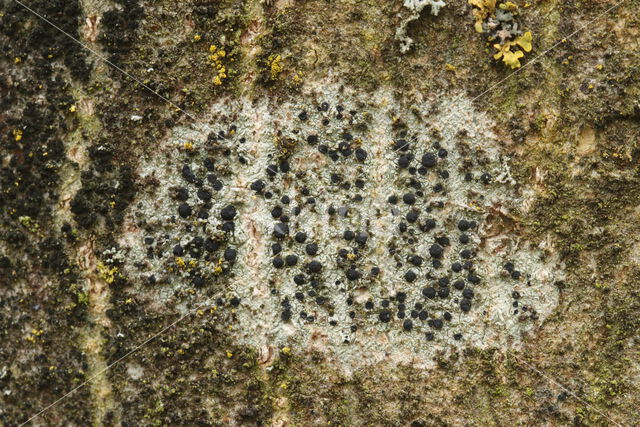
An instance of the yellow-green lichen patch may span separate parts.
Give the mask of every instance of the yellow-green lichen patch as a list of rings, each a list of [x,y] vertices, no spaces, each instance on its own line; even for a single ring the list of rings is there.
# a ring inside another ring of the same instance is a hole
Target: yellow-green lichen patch
[[[521,67],[520,59],[524,57],[526,52],[532,51],[532,35],[531,31],[524,32],[520,29],[515,19],[518,14],[519,8],[517,4],[509,1],[503,2],[504,1],[496,2],[496,0],[469,0],[469,4],[474,6],[473,13],[476,20],[475,28],[478,33],[483,33],[487,34],[487,40],[497,51],[494,55],[494,59],[501,60],[504,64],[512,69]]]

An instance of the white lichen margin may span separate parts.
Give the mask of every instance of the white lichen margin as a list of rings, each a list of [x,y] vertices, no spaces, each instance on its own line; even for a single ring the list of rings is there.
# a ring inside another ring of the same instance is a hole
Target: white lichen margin
[[[396,30],[396,38],[400,43],[400,47],[401,53],[407,53],[415,41],[407,35],[408,25],[413,21],[419,19],[421,11],[427,6],[431,6],[431,14],[435,16],[439,14],[440,9],[446,5],[443,0],[404,0],[404,7],[410,11],[411,13],[408,18],[404,19],[401,24]]]

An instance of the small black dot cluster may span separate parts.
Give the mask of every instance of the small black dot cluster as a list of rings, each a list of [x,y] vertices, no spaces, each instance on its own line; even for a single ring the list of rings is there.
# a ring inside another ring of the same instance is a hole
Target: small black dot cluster
[[[344,332],[344,342],[349,343],[360,328],[374,324],[406,332],[421,333],[428,342],[434,340],[451,325],[454,340],[464,339],[464,316],[473,310],[481,294],[484,280],[479,256],[483,216],[472,209],[460,208],[450,194],[466,194],[470,206],[496,183],[486,161],[476,161],[464,143],[444,141],[437,135],[424,136],[404,125],[396,129],[392,143],[382,148],[367,135],[373,118],[365,111],[323,101],[299,112],[292,118],[288,135],[280,134],[275,140],[288,141],[282,146],[275,146],[259,176],[252,176],[245,189],[251,196],[237,202],[224,203],[226,180],[241,175],[250,162],[241,153],[246,139],[237,135],[234,124],[227,131],[209,135],[204,156],[201,152],[189,153],[180,168],[182,183],[171,189],[176,212],[169,222],[180,227],[180,243],[169,244],[169,238],[146,237],[150,257],[159,256],[165,251],[184,262],[187,275],[195,287],[201,287],[230,271],[234,263],[245,262],[234,246],[236,223],[242,215],[256,215],[256,220],[263,221],[267,278],[271,295],[277,303],[279,321],[300,327],[321,322]],[[522,304],[520,292],[515,287],[512,293],[514,316],[525,312],[535,319],[535,309]],[[504,274],[516,284],[529,278],[509,262],[504,265]],[[391,166],[383,184],[374,180],[381,157]],[[236,306],[242,305],[242,299],[235,297]],[[201,259],[208,268],[200,268]],[[382,221],[386,230],[378,229]]]
[[[523,275],[523,273],[516,269],[515,265],[511,260],[503,264],[503,274],[512,280],[514,286],[511,295],[513,311],[513,315],[519,315],[521,320],[529,319],[534,320],[538,320],[538,313],[534,307],[521,303],[522,294],[520,290],[517,290],[519,284],[524,282],[527,287],[531,286],[531,279],[529,274]]]
[[[234,265],[238,260],[238,248],[235,239],[236,222],[238,218],[238,210],[234,204],[225,201],[225,182],[230,181],[234,175],[229,172],[232,168],[243,164],[243,156],[234,155],[229,147],[246,142],[243,138],[237,137],[236,126],[232,125],[227,130],[208,134],[206,153],[188,149],[177,167],[180,178],[176,185],[169,188],[169,198],[174,206],[173,214],[168,216],[160,231],[153,235],[148,232],[144,239],[148,260],[163,260],[164,271],[148,275],[147,280],[149,284],[160,283],[160,274],[165,282],[170,282],[175,275],[185,278],[196,288],[202,288],[216,281],[219,277],[228,275]],[[153,231],[154,227],[146,226]]]
[[[314,114],[304,111],[299,114],[298,119],[306,123],[314,118],[317,122],[309,127],[320,130],[306,136],[306,141],[323,156],[322,173],[315,175],[314,193],[331,195],[323,199],[322,208],[318,207],[314,195],[306,185],[292,186],[297,194],[284,196],[271,207],[273,222],[272,266],[276,269],[290,269],[295,288],[294,295],[281,295],[281,320],[287,322],[295,315],[307,323],[316,322],[318,309],[323,307],[332,326],[338,326],[338,320],[331,318],[340,300],[346,303],[350,321],[349,331],[357,331],[360,317],[370,317],[383,324],[397,323],[404,331],[423,330],[428,341],[453,318],[453,313],[443,308],[442,300],[451,300],[462,314],[470,312],[475,296],[474,288],[481,283],[481,278],[476,274],[473,261],[477,250],[472,235],[478,230],[478,223],[472,219],[461,218],[453,231],[440,224],[439,210],[445,209],[449,176],[448,150],[435,141],[427,150],[418,150],[418,141],[403,130],[388,150],[396,157],[395,188],[401,192],[388,195],[387,202],[396,233],[385,249],[386,256],[394,258],[396,271],[382,272],[367,248],[370,235],[375,232],[367,218],[358,229],[350,229],[348,216],[361,216],[360,207],[368,196],[366,190],[376,185],[368,179],[367,165],[372,155],[367,151],[368,141],[357,132],[363,127],[356,110],[346,112],[344,108],[323,103]],[[386,276],[401,276],[406,283],[405,290],[376,300],[369,298],[360,308],[353,294],[358,288],[371,288],[376,281],[384,280]],[[297,225],[305,222],[302,217],[308,213],[318,217],[318,209],[325,209],[327,226],[337,230],[338,239],[319,241]],[[268,177],[277,189],[287,177],[278,178],[278,174],[291,175],[301,180],[305,177],[293,170],[286,159],[267,168]],[[488,172],[480,172],[475,179],[471,166],[467,165],[463,181],[490,185],[492,178]],[[337,280],[329,282],[322,272],[326,269],[343,272]],[[316,257],[319,250],[332,256],[331,265],[323,265]],[[427,251],[419,251],[418,242],[431,241]],[[323,132],[332,120],[340,121],[342,125]],[[336,292],[346,294],[346,298],[334,298]],[[279,294],[275,286],[271,292]],[[298,202],[291,207],[292,199]]]

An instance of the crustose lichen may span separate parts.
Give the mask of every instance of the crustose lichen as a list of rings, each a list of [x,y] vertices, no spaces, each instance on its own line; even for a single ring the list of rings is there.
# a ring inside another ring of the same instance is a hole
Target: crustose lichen
[[[419,19],[421,11],[428,5],[431,7],[431,14],[437,16],[441,8],[446,5],[444,1],[440,0],[404,0],[404,7],[411,11],[411,15],[403,21],[396,31],[396,39],[400,41],[400,49],[402,53],[406,53],[411,47],[414,41],[407,34],[407,28],[410,22]]]
[[[367,99],[346,89],[320,89],[291,103],[223,101],[217,105],[215,119],[192,128],[180,128],[162,145],[170,157],[154,156],[138,172],[164,183],[153,193],[143,193],[128,215],[138,234],[120,242],[130,260],[123,273],[153,288],[159,303],[174,304],[215,295],[217,306],[232,309],[237,340],[259,348],[271,345],[311,345],[331,350],[347,369],[407,351],[424,361],[448,348],[514,342],[546,317],[557,299],[551,281],[556,274],[538,252],[519,243],[516,234],[500,228],[494,215],[509,215],[509,206],[521,205],[506,160],[499,155],[489,121],[475,112],[464,98],[454,98],[444,104],[470,119],[452,123],[432,113],[434,104],[427,102],[415,105],[410,115],[403,104],[390,104],[391,94],[383,89]],[[193,140],[194,149],[175,157],[174,146]]]

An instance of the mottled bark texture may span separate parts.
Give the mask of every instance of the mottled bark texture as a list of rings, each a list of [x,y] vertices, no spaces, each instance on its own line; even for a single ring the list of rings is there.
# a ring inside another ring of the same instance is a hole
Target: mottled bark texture
[[[638,424],[640,420],[640,265],[640,91],[639,0],[609,1],[463,1],[432,2],[389,0],[184,0],[24,0],[24,4],[57,26],[58,30],[13,0],[0,2],[0,424],[19,425],[79,385],[83,386],[32,420],[33,425],[579,425]],[[139,348],[141,343],[178,320],[176,324]]]

